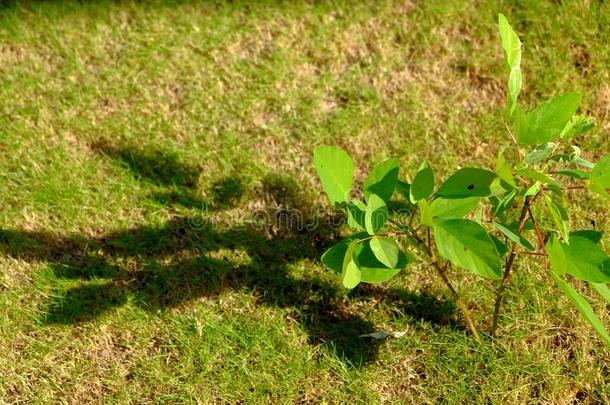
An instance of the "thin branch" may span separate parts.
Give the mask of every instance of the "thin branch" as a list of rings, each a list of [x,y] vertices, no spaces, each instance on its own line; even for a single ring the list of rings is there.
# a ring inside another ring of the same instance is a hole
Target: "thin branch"
[[[549,266],[548,261],[548,257],[546,251],[544,250],[545,242],[544,244],[544,239],[538,226],[537,223],[536,219],[534,217],[530,206],[528,206],[528,212],[529,216],[532,221],[532,224],[538,239],[540,249],[541,249],[545,258],[545,269],[548,269]]]
[[[518,147],[518,144],[516,139],[509,127],[508,124],[505,123],[505,125],[512,140],[515,146],[516,153],[518,160],[522,160],[522,156]]]
[[[504,291],[508,285],[511,268],[512,268],[517,251],[517,243],[513,241],[511,251],[506,262],[504,273],[499,287],[496,292],[496,301],[495,301],[491,333],[492,337],[494,337],[497,328],[500,309]],[[529,196],[526,197],[521,211],[516,234],[520,235],[524,227],[526,221],[529,205],[537,198],[540,192],[532,198]]]
[[[445,274],[445,270],[435,259],[432,251],[431,250],[420,237],[412,233],[411,236],[417,241],[420,246],[423,246],[423,250],[432,260],[432,264],[435,269],[451,293],[453,298],[462,312],[474,337],[477,342],[481,342],[480,336],[474,324],[474,322],[469,310]]]

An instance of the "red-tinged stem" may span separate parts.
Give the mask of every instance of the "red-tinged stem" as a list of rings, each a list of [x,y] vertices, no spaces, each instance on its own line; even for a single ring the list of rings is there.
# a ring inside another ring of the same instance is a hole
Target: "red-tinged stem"
[[[494,337],[498,326],[498,319],[503,297],[504,292],[509,282],[510,274],[517,252],[518,243],[513,242],[511,250],[506,262],[503,276],[499,287],[496,292],[496,299],[494,309],[491,332],[492,337]],[[540,192],[532,198],[529,196],[526,197],[521,211],[516,234],[520,235],[525,225],[529,208],[537,198]]]

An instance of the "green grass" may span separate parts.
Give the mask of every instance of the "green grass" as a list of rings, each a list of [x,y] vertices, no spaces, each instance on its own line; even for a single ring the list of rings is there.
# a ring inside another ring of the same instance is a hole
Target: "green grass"
[[[492,2],[436,1],[276,3],[264,2],[131,3],[11,2],[0,9],[0,302],[0,399],[10,403],[88,402],[351,403],[610,403],[610,352],[543,273],[540,262],[517,268],[506,300],[499,339],[475,344],[444,287],[424,262],[410,267],[386,286],[361,286],[348,294],[319,261],[320,254],[338,235],[330,227],[335,215],[328,207],[313,169],[312,148],[321,143],[343,146],[359,163],[357,181],[362,182],[368,164],[392,156],[400,159],[404,173],[411,173],[427,158],[441,179],[458,165],[492,166],[497,147],[508,142],[502,118],[505,99],[503,62],[495,22],[498,11],[506,14],[524,41],[524,102],[530,105],[561,91],[577,90],[584,94],[582,110],[596,116],[600,125],[580,144],[592,161],[610,150],[610,7],[600,2]],[[495,284],[457,271],[451,276],[482,329],[488,331]],[[609,231],[608,207],[599,199],[573,194],[573,224]],[[261,224],[261,218],[294,209],[319,226],[304,233],[282,219]],[[357,337],[375,330],[408,331],[403,338],[377,342]],[[609,307],[579,285],[606,325],[610,325]]]

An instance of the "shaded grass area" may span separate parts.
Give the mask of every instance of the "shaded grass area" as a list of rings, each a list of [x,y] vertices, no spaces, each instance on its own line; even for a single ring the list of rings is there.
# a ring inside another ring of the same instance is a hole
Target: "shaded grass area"
[[[386,286],[362,286],[348,294],[319,261],[319,255],[341,235],[341,216],[327,207],[311,163],[312,149],[321,142],[345,147],[358,161],[357,182],[361,182],[369,164],[390,156],[399,157],[406,179],[426,157],[441,179],[457,165],[491,166],[497,146],[507,141],[503,129],[504,73],[495,25],[497,11],[507,14],[525,42],[523,99],[530,105],[559,91],[578,90],[584,94],[583,109],[597,117],[601,125],[581,145],[593,160],[610,150],[609,10],[606,4],[475,2],[176,3],[48,2],[4,3],[0,12],[0,154],[0,361],[0,397],[10,402],[273,402],[493,402],[609,402],[609,353],[544,276],[539,263],[519,267],[507,297],[500,340],[477,345],[468,335],[452,302],[425,263],[414,264]],[[494,284],[459,273],[451,276],[484,330],[488,327]],[[574,226],[608,230],[607,207],[598,200],[574,194]],[[358,336],[377,330],[407,330],[404,338],[376,342]],[[606,324],[610,324],[609,308],[583,289]]]

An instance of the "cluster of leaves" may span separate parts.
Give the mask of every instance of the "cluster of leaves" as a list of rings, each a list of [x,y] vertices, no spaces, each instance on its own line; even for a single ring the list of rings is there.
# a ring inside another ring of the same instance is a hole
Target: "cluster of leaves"
[[[610,156],[605,156],[595,164],[584,159],[579,148],[570,142],[596,125],[592,118],[576,114],[582,98],[578,93],[561,94],[548,99],[527,113],[517,101],[522,86],[521,61],[521,41],[504,16],[499,14],[499,29],[508,73],[507,127],[512,141],[509,149],[499,149],[495,170],[468,167],[457,170],[436,189],[434,171],[425,161],[410,182],[401,179],[398,159],[389,159],[375,166],[366,178],[360,196],[353,191],[354,161],[344,150],[330,146],[319,146],[314,153],[314,163],[324,189],[332,204],[347,209],[348,225],[357,232],[325,251],[321,262],[342,276],[343,286],[350,289],[361,283],[381,283],[394,276],[418,257],[425,256],[437,270],[456,299],[460,300],[445,274],[450,265],[465,269],[481,277],[499,280],[492,333],[494,333],[503,292],[516,256],[544,261],[544,269],[609,346],[610,336],[588,303],[572,286],[566,276],[587,282],[610,304],[610,259],[600,246],[601,232],[594,230],[571,231],[564,195],[574,189],[588,189],[606,199],[610,198]],[[465,306],[460,305],[474,333],[478,337]]]

